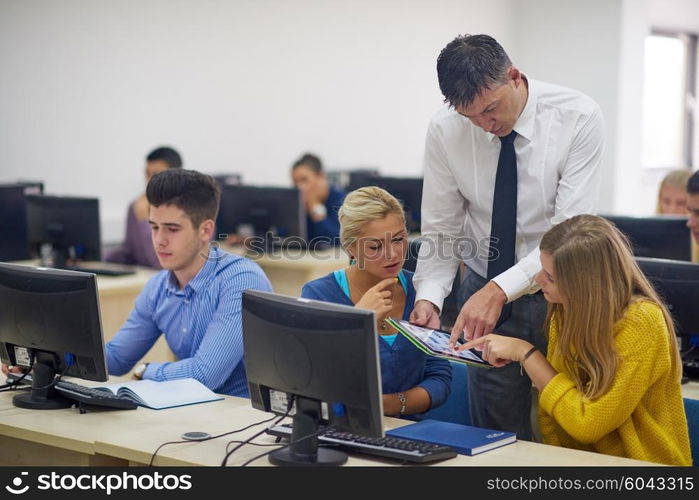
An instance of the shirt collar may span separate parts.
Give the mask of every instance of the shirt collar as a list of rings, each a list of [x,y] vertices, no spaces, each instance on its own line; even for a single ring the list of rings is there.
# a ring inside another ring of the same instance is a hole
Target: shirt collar
[[[170,293],[179,294],[183,293],[188,296],[198,293],[204,289],[215,275],[215,271],[220,261],[226,258],[227,254],[223,252],[213,245],[209,245],[209,249],[208,256],[204,265],[191,281],[180,291],[174,272],[168,271],[169,275],[167,289]],[[196,258],[204,258],[200,256]]]
[[[531,142],[534,134],[535,122],[535,114],[538,98],[538,94],[535,82],[529,79],[522,73],[522,78],[526,81],[528,92],[527,102],[516,122],[514,129],[518,135]],[[499,137],[491,133],[488,134],[490,142]]]

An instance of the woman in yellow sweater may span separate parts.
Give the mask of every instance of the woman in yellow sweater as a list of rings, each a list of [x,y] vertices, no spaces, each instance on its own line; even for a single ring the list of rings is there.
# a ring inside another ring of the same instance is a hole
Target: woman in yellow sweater
[[[590,215],[578,215],[556,226],[545,234],[540,245],[542,269],[536,278],[549,304],[547,322],[549,340],[547,357],[525,340],[491,334],[466,343],[463,348],[480,348],[485,358],[496,366],[503,366],[513,361],[519,362],[540,392],[540,427],[544,443],[636,459],[676,465],[691,465],[692,460],[680,385],[681,365],[672,319],[656,293],[636,264],[625,238],[605,219]]]

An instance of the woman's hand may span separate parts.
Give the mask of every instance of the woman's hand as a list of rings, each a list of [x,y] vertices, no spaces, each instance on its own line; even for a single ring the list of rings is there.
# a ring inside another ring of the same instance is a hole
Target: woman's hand
[[[383,280],[368,290],[355,305],[355,307],[372,310],[376,313],[377,320],[382,320],[389,314],[392,308],[392,292],[386,289],[396,282],[398,278],[388,278]]]
[[[478,350],[482,351],[482,358],[491,364],[496,367],[501,367],[506,365],[513,361],[520,362],[525,355],[533,346],[529,342],[519,339],[491,333],[470,341],[458,347],[457,350],[462,350],[474,348]]]

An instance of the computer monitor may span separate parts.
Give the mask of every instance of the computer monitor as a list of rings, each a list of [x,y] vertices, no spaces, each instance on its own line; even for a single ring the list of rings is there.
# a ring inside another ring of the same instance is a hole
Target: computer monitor
[[[359,186],[370,185],[368,179],[379,176],[379,170],[374,168],[354,168],[356,169],[338,170],[330,170],[325,173],[329,184],[339,187],[343,189],[347,189],[351,186]]]
[[[306,216],[299,191],[295,188],[221,185],[221,199],[217,223],[217,233],[219,240],[234,234],[246,237],[256,237],[267,245],[275,245],[286,246],[292,244],[304,247],[307,239]]]
[[[17,180],[15,184],[22,186],[26,195],[34,194],[35,195],[39,195],[44,194],[44,184],[42,181],[26,180]]]
[[[211,176],[221,185],[242,185],[242,174],[236,173],[221,173],[219,174],[215,174]]]
[[[33,368],[32,392],[16,395],[13,399],[13,405],[33,409],[48,409],[70,407],[74,402],[57,395],[51,385],[57,374],[97,381],[107,381],[107,371],[95,275],[86,273],[0,263],[0,360],[5,364]]]
[[[27,233],[27,210],[24,187],[17,184],[0,185],[0,236],[0,261],[7,261],[29,259],[30,255]]]
[[[383,412],[377,336],[373,311],[306,299],[299,299],[266,292],[246,291],[243,295],[243,340],[246,370],[252,406],[257,409],[282,415],[286,413],[286,397],[279,398],[280,393],[293,396],[296,406],[289,448],[276,451],[270,455],[270,461],[278,465],[324,464],[338,465],[346,461],[346,454],[317,447],[318,424],[330,425],[337,429],[369,437],[383,437]],[[327,403],[327,414],[323,409]]]
[[[67,260],[101,261],[101,248],[99,210],[99,199],[93,198],[27,195],[27,206],[28,236],[30,248],[36,256],[42,258],[42,264],[57,268],[65,268]]]
[[[602,215],[611,222],[628,237],[633,247],[634,255],[640,257],[660,258],[687,261],[691,261],[691,235],[689,230],[686,226],[687,218],[679,216],[665,216],[639,217],[615,215]]]
[[[695,263],[664,259],[636,257],[637,263],[646,276],[652,283],[668,307],[675,321],[677,334],[684,337],[699,335],[699,264]]]
[[[362,187],[369,186],[377,186],[383,188],[403,203],[406,216],[406,223],[408,231],[412,233],[419,233],[421,228],[421,211],[423,182],[423,178],[396,177],[376,176],[363,179],[361,184],[352,185],[349,189],[352,190]]]

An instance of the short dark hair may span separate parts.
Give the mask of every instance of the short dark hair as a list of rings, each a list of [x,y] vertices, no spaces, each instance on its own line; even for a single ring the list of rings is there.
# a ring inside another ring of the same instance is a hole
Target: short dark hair
[[[183,164],[181,157],[177,151],[170,147],[159,147],[150,152],[146,157],[146,161],[149,162],[159,160],[161,160],[168,164],[169,168],[181,168]]]
[[[692,174],[689,178],[687,183],[687,187],[686,189],[688,194],[694,195],[695,194],[699,194],[699,171]]]
[[[447,45],[440,53],[437,60],[437,69],[439,85],[445,101],[453,107],[470,105],[479,94],[499,83],[504,84],[507,78],[507,72],[512,65],[509,57],[499,43],[493,38],[484,34],[458,36]]]
[[[217,183],[211,176],[192,170],[176,168],[162,171],[151,178],[146,189],[146,196],[150,205],[157,207],[164,205],[173,205],[184,211],[191,220],[196,229],[204,221],[210,219],[215,221],[218,213],[220,198],[220,189]]]
[[[310,153],[305,153],[297,160],[293,163],[292,168],[292,172],[298,167],[302,166],[306,166],[310,169],[317,174],[323,173],[322,163],[319,157]]]

